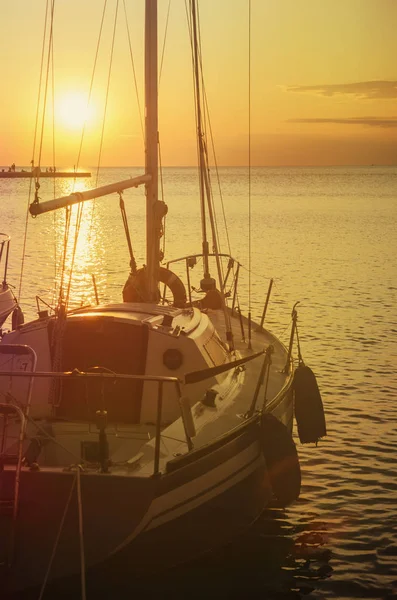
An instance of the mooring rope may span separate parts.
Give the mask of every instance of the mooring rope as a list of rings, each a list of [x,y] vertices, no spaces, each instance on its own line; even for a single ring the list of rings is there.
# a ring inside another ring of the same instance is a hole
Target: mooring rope
[[[85,573],[86,575],[84,545],[83,522],[82,502],[81,485],[81,471],[82,467],[79,465],[77,465],[77,497],[78,507],[79,529],[80,555],[81,584],[81,594],[82,600],[86,600],[86,580]]]
[[[72,483],[68,498],[60,523],[57,534],[51,554],[49,562],[47,569],[40,592],[38,600],[42,600],[48,581],[52,566],[56,553],[59,542],[60,537],[62,532],[66,517],[71,501],[75,485],[77,480],[79,469],[78,469]]]

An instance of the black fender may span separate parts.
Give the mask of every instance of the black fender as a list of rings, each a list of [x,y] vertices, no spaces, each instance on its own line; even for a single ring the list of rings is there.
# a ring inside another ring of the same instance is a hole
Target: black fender
[[[313,442],[317,444],[318,440],[326,435],[326,426],[323,405],[320,393],[314,373],[308,366],[302,364],[297,367],[294,376],[293,386],[294,392],[294,405],[299,437],[302,444]]]

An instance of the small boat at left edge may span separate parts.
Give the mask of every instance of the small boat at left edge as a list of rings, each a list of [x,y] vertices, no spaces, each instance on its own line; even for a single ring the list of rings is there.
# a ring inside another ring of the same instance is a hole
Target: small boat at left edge
[[[9,316],[14,312],[14,320],[17,318],[21,324],[20,317],[21,313],[14,295],[7,281],[7,276],[10,241],[10,237],[4,233],[0,233],[0,272],[2,276],[2,281],[0,284],[0,329]],[[16,326],[17,322],[14,322],[14,326]]]

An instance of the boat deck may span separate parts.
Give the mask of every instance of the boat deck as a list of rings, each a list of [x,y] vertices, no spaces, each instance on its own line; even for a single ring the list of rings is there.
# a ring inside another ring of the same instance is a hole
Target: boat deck
[[[197,434],[193,440],[194,449],[204,447],[212,441],[242,424],[256,389],[265,357],[264,354],[244,364],[241,370],[242,378],[238,382],[235,374],[230,371],[230,376],[223,386],[219,386],[220,393],[216,396],[214,408],[200,403],[192,409],[193,417]],[[283,407],[280,405],[280,416],[277,411],[272,410],[277,402],[280,392],[292,384],[293,373],[284,373],[287,357],[287,351],[283,344],[268,331],[259,329],[257,325],[253,324],[251,336],[251,349],[248,348],[247,340],[242,340],[240,322],[238,316],[232,316],[232,327],[236,351],[241,357],[245,358],[265,350],[270,344],[274,350],[272,355],[266,397],[265,401],[263,384],[260,388],[256,405],[256,409],[262,409],[265,403],[267,410],[271,411],[281,418]],[[187,442],[181,438],[181,420],[179,419],[162,431],[161,442],[160,471],[164,471],[167,462],[180,455],[187,454]],[[135,475],[147,476],[152,474],[152,457],[149,448],[154,451],[154,438],[146,446],[144,455],[136,466]],[[225,328],[222,311],[207,311],[218,332]],[[248,331],[248,320],[243,317],[246,336]],[[292,411],[285,424],[291,427]],[[117,469],[117,473],[125,475],[126,469]],[[239,394],[243,386],[245,391]],[[222,419],[218,418],[221,411]]]
[[[257,388],[265,358],[264,353],[269,346],[273,346],[266,396],[265,400],[265,386],[261,384],[255,408],[259,411],[266,403],[266,410],[271,410],[290,428],[292,417],[292,411],[286,412],[282,402],[277,409],[279,393],[285,394],[292,381],[292,374],[284,373],[287,357],[287,351],[280,341],[267,331],[253,324],[251,332],[251,350],[242,338],[240,319],[235,314],[231,319],[236,354],[235,360],[263,353],[240,367],[226,372],[223,381],[211,387],[214,392],[214,405],[199,402],[192,407],[192,415],[196,433],[192,441],[194,449],[202,448],[218,438],[229,433],[243,423]],[[156,436],[155,425],[141,424],[120,429],[110,424],[107,429],[107,436],[125,437],[122,443],[110,457],[112,464],[109,470],[111,475],[118,476],[149,477],[153,475]],[[181,417],[163,429],[161,434],[159,472],[166,472],[167,463],[177,457],[188,453],[188,446]],[[83,423],[53,422],[55,440],[68,446],[72,436],[82,439],[97,439],[96,431]],[[219,310],[208,310],[208,315],[221,337],[225,340],[225,326],[223,313]],[[66,468],[65,464],[58,466],[39,467],[45,472],[62,472]],[[98,474],[98,466],[84,468],[86,473]],[[248,320],[242,316],[246,337],[248,333]],[[182,394],[189,397],[189,383],[183,387]],[[43,451],[51,453],[51,443]],[[79,460],[70,455],[71,464]],[[174,310],[182,320],[181,310]],[[16,467],[12,466],[6,467],[11,470]]]

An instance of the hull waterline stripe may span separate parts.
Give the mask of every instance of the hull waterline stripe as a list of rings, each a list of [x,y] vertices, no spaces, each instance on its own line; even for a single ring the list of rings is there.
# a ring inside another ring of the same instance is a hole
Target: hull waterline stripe
[[[158,519],[162,516],[169,516],[162,522],[166,522],[175,517],[171,516],[177,511],[178,516],[187,512],[211,499],[217,495],[225,491],[245,478],[258,467],[264,464],[264,459],[262,454],[258,455],[257,448],[257,442],[256,442],[218,467],[178,488],[163,495],[158,498],[154,499],[148,511],[142,521],[124,541],[109,554],[110,556],[116,553],[126,546],[143,531],[157,527],[161,523],[148,527],[152,522]],[[188,488],[193,486],[197,489],[200,484],[201,479],[202,485],[207,485],[207,488],[198,493],[192,494],[188,499],[183,502],[178,501],[178,497],[185,497],[189,492]],[[233,466],[237,458],[244,459],[247,454],[248,462],[241,467],[236,471]],[[163,505],[168,500],[169,508],[161,510],[159,505]],[[220,479],[221,473],[229,469],[229,474]],[[208,485],[207,479],[218,481],[217,483]],[[254,449],[255,457],[249,457]]]
[[[145,528],[144,531],[152,529],[172,519],[173,517],[164,519],[164,517],[178,513],[174,516],[179,516],[204,503],[202,502],[195,502],[206,495],[205,501],[219,494],[219,488],[222,487],[221,494],[232,486],[223,485],[233,479],[237,479],[238,475],[250,467],[255,464],[255,468],[251,469],[249,473],[238,479],[238,481],[234,481],[233,485],[234,485],[247,476],[263,463],[260,457],[256,457],[248,463],[234,472],[233,474],[226,477],[218,483],[198,493],[184,502],[181,502],[173,507],[162,512],[155,516]],[[188,510],[178,510],[189,505]],[[216,495],[211,493],[216,490],[217,491]]]

